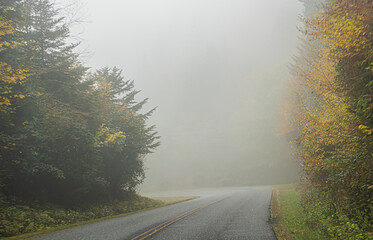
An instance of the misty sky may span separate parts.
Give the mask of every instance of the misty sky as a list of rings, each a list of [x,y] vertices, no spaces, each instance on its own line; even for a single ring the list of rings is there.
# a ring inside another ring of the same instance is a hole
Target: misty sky
[[[83,41],[79,49],[90,57],[82,59],[94,69],[106,66],[116,66],[124,70],[124,78],[135,80],[136,88],[142,90],[139,98],[150,97],[147,108],[159,107],[149,122],[156,125],[162,138],[162,145],[155,153],[146,157],[147,176],[145,184],[141,187],[143,191],[183,188],[282,183],[295,180],[298,173],[290,156],[289,147],[285,139],[275,131],[280,121],[281,97],[284,92],[290,58],[296,54],[299,19],[303,7],[295,0],[110,0],[81,0],[84,6],[80,11],[86,22],[72,29]]]

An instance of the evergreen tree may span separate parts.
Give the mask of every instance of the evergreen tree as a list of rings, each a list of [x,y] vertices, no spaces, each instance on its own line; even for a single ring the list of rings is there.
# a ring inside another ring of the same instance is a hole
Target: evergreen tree
[[[155,109],[145,114],[138,113],[146,102],[147,98],[137,103],[134,98],[139,91],[134,90],[134,81],[124,81],[120,70],[116,68],[111,69],[104,68],[97,71],[89,77],[89,81],[96,87],[92,95],[96,96],[97,110],[98,116],[96,124],[98,128],[96,141],[102,143],[96,145],[99,151],[99,156],[103,159],[102,168],[100,168],[100,174],[107,184],[106,195],[114,198],[119,196],[124,193],[123,190],[133,191],[136,186],[141,183],[144,177],[143,157],[153,149],[159,146],[159,137],[153,127],[146,127],[145,119],[150,116]]]
[[[26,102],[20,103],[12,116],[17,125],[21,126],[12,135],[18,139],[17,144],[18,153],[7,158],[15,158],[20,163],[16,170],[17,174],[7,182],[5,190],[26,197],[42,196],[47,200],[59,199],[61,194],[65,194],[71,190],[62,188],[56,193],[56,184],[80,188],[76,183],[66,183],[72,179],[67,177],[67,173],[76,177],[88,178],[84,172],[90,170],[85,166],[95,166],[84,162],[89,161],[88,152],[93,155],[92,151],[84,147],[89,145],[92,138],[86,130],[84,109],[85,105],[84,94],[86,90],[79,81],[86,71],[77,60],[77,56],[71,52],[74,45],[66,45],[69,30],[63,22],[63,18],[57,16],[58,12],[49,0],[28,0],[20,3],[19,7],[24,19],[17,24],[18,34],[23,41],[17,53],[20,59],[20,64],[28,66],[30,76],[24,86],[31,94]],[[80,154],[87,157],[77,158]],[[75,181],[82,182],[83,178]],[[76,146],[82,146],[79,150]]]
[[[134,81],[124,81],[121,70],[117,69],[104,68],[86,77],[86,69],[78,60],[78,55],[73,52],[75,44],[68,44],[69,29],[51,0],[24,0],[16,2],[7,2],[1,9],[10,9],[8,18],[1,18],[2,25],[9,28],[5,34],[0,34],[0,60],[6,59],[6,64],[20,70],[7,73],[14,79],[23,83],[11,87],[17,94],[8,99],[9,91],[5,92],[4,74],[2,74],[0,96],[7,104],[0,105],[0,110],[10,109],[6,114],[0,111],[0,124],[4,129],[0,135],[0,159],[2,167],[0,174],[1,191],[9,196],[16,196],[26,199],[70,205],[124,198],[128,192],[132,192],[144,177],[143,157],[159,145],[158,136],[153,127],[147,127],[146,120],[154,110],[144,114],[139,112],[148,99],[136,102],[135,97],[139,91],[134,90]],[[18,43],[13,46],[8,44],[13,39]],[[7,49],[2,51],[2,46],[8,45]],[[7,21],[11,15],[14,21]],[[27,72],[23,70],[22,66],[26,66]]]
[[[2,0],[0,3],[0,167],[0,188],[2,187],[4,182],[17,174],[15,170],[19,166],[19,161],[15,156],[19,152],[16,144],[17,138],[14,134],[17,128],[13,116],[18,103],[24,101],[26,93],[22,89],[22,85],[25,81],[26,77],[26,69],[22,66],[15,64],[12,60],[12,55],[20,45],[19,40],[16,35],[16,24],[20,20],[15,1],[8,1]]]

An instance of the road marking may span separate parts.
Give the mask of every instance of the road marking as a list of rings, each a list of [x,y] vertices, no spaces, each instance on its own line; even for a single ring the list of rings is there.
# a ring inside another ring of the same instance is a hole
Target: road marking
[[[213,204],[221,201],[231,196],[231,195],[228,196],[223,198],[209,203],[200,207],[193,209],[177,216],[160,224],[155,227],[131,239],[132,240],[141,240],[145,239],[159,231],[176,222],[204,208]]]

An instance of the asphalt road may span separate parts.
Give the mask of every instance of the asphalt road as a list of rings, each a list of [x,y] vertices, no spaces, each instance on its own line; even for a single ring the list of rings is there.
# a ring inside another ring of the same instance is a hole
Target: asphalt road
[[[269,209],[271,198],[271,188],[261,187],[252,187],[248,188],[233,188],[207,189],[184,192],[162,193],[144,194],[150,197],[155,196],[189,196],[198,195],[200,198],[185,202],[113,219],[64,230],[30,239],[37,240],[113,240],[172,239],[199,239],[204,240],[211,239],[215,240],[224,239],[250,239],[271,240],[276,238],[272,229],[268,222],[270,215]]]

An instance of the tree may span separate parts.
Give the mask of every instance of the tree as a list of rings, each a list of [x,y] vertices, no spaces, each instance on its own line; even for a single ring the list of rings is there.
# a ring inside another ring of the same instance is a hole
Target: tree
[[[135,97],[139,91],[134,90],[134,81],[125,81],[120,70],[116,68],[105,68],[87,75],[87,69],[78,60],[78,55],[73,52],[75,44],[68,44],[69,28],[64,22],[64,18],[49,0],[29,0],[8,3],[10,14],[16,21],[4,17],[0,18],[0,56],[5,60],[0,62],[1,83],[0,94],[0,124],[5,127],[0,136],[0,160],[3,166],[0,176],[3,185],[2,192],[8,196],[14,196],[27,200],[35,200],[61,204],[67,206],[76,206],[88,202],[106,201],[116,199],[123,199],[127,193],[134,191],[136,186],[141,183],[144,177],[143,157],[159,145],[157,134],[154,130],[154,126],[147,127],[146,120],[154,110],[144,114],[139,112],[148,99],[136,102]],[[16,9],[21,13],[17,18]],[[26,72],[22,66],[27,66]]]
[[[13,170],[19,163],[16,158],[8,158],[9,153],[16,151],[16,138],[12,133],[15,127],[15,123],[12,118],[12,114],[13,114],[19,101],[23,101],[27,94],[26,92],[22,90],[22,86],[26,80],[27,74],[27,70],[22,66],[13,65],[8,56],[16,50],[14,49],[21,45],[17,40],[15,33],[15,26],[18,19],[13,1],[1,1],[0,4],[0,67],[0,143],[0,162],[2,169],[0,172],[0,188],[4,181],[13,175]]]
[[[146,119],[152,114],[153,110],[145,114],[140,114],[139,112],[148,99],[138,102],[133,99],[139,91],[133,90],[134,86],[133,81],[123,81],[120,70],[116,68],[111,69],[104,68],[97,71],[90,76],[89,80],[95,87],[93,94],[96,98],[96,116],[98,116],[95,124],[97,131],[95,140],[100,156],[103,160],[103,164],[100,173],[106,184],[108,195],[114,197],[123,193],[123,189],[133,191],[136,186],[141,183],[144,177],[143,157],[154,149],[159,146],[157,132],[154,131],[154,126],[150,127],[146,127]]]
[[[57,17],[58,12],[48,0],[21,1],[18,6],[24,19],[17,21],[17,34],[22,44],[14,54],[18,56],[18,64],[28,66],[29,74],[27,83],[22,87],[31,93],[27,100],[19,104],[11,117],[17,127],[14,132],[10,133],[16,140],[17,150],[8,153],[7,158],[18,162],[17,168],[12,169],[13,176],[5,182],[5,192],[28,198],[41,198],[47,201],[59,199],[66,200],[60,196],[75,191],[79,193],[78,189],[85,192],[83,185],[88,185],[91,179],[90,175],[94,170],[94,155],[93,148],[85,147],[92,145],[92,136],[87,132],[85,107],[88,103],[85,98],[87,89],[79,81],[85,73],[85,69],[77,60],[77,55],[71,52],[74,46],[66,44],[69,33],[67,26],[63,24],[63,17]],[[60,186],[58,193],[55,186]]]
[[[298,60],[295,66],[295,74],[296,84],[292,85],[298,96],[296,107],[290,108],[285,119],[295,119],[295,124],[291,121],[290,126],[296,133],[291,136],[296,150],[298,159],[301,163],[304,171],[304,183],[308,190],[304,191],[304,205],[311,215],[322,210],[320,223],[331,222],[333,227],[326,224],[326,229],[333,237],[354,238],[372,236],[367,233],[371,227],[372,217],[371,203],[373,198],[372,173],[373,167],[371,159],[373,146],[371,124],[372,118],[372,90],[371,86],[372,72],[369,66],[372,61],[372,23],[371,14],[373,4],[369,1],[358,1],[338,0],[324,7],[323,11],[313,17],[306,20],[305,38],[309,40],[302,52],[302,58]]]

